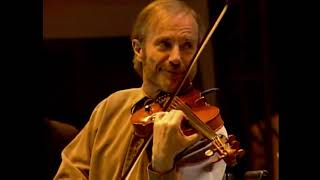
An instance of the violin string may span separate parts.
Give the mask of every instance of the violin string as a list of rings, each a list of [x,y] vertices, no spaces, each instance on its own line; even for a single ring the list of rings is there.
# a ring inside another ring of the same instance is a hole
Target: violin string
[[[173,102],[173,107],[176,109],[181,109],[187,116],[190,120],[191,122],[194,118],[198,118],[196,116],[192,116],[194,115],[184,107],[183,104],[178,97],[176,97]],[[198,121],[193,121],[193,124],[198,127],[194,127],[197,128],[199,131],[199,128],[205,128],[200,125],[200,121],[203,122],[200,120]],[[203,131],[206,131],[206,129],[203,129]],[[205,135],[207,134],[205,133],[204,133]]]
[[[221,142],[220,138],[216,136],[213,141],[214,144],[216,148],[217,148],[221,155],[222,154],[227,151],[224,151],[223,147],[223,143]]]
[[[206,124],[199,119],[192,111],[179,97],[175,97],[174,100],[174,102],[187,116],[188,117],[191,124],[196,126],[197,130],[201,132],[208,138],[211,140],[212,140],[217,136],[214,130],[213,130]]]
[[[212,141],[214,146],[217,148],[220,154],[225,154],[223,153],[227,151],[224,151],[223,147],[223,143],[219,137],[215,132],[215,131],[211,129],[208,125],[201,121],[191,110],[179,97],[175,97],[173,100],[172,105],[174,109],[176,109],[178,108],[184,112],[187,116],[192,125],[197,126],[193,128],[195,128]]]

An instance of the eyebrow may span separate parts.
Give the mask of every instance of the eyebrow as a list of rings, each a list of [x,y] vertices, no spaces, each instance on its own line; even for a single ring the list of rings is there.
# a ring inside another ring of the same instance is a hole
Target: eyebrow
[[[170,41],[171,40],[170,36],[160,36],[156,38],[155,41],[155,42],[166,41]]]
[[[155,39],[155,42],[166,41],[171,41],[172,37],[171,39],[171,36],[170,36],[162,35],[164,36],[160,36]],[[183,40],[183,42],[196,42],[196,38],[192,38],[191,36],[183,36],[180,38],[178,38]]]

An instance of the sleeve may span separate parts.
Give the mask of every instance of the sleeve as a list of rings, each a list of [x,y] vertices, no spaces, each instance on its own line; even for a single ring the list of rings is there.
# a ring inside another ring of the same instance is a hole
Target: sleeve
[[[185,164],[178,167],[176,166],[172,169],[169,171],[165,173],[159,173],[155,171],[153,171],[151,167],[151,162],[148,166],[148,172],[149,180],[175,180],[179,179],[184,180],[219,180],[223,179],[223,177],[225,173],[226,168],[226,164],[223,160],[217,161],[219,162],[212,163],[212,160],[216,157],[212,156],[211,158],[205,160],[198,163],[190,164]],[[217,134],[221,134],[225,136],[225,137],[229,137],[226,129],[223,125],[217,132]],[[202,149],[199,149],[199,151],[192,152],[195,154],[203,151]],[[211,146],[211,144],[207,145]],[[207,148],[207,146],[206,147],[203,148]]]
[[[53,180],[68,179],[76,179],[83,180],[88,179],[89,173],[91,154],[91,152],[97,130],[98,124],[101,118],[99,117],[98,108],[96,107],[87,123],[84,127],[79,133],[63,150],[61,154],[62,160],[58,170]]]
[[[180,179],[178,177],[178,173],[176,171],[176,167],[173,168],[169,171],[165,173],[160,173],[153,170],[152,171],[151,165],[152,167],[151,163],[149,163],[148,168],[148,180],[176,180]]]
[[[215,155],[210,158],[197,163],[187,164],[185,164],[179,167],[179,176],[184,180],[209,180],[207,179],[214,180],[222,180],[226,170],[226,164],[224,160],[220,160],[214,163],[212,163],[212,162],[215,157]],[[225,136],[225,137],[229,137],[226,129],[224,126],[218,130],[216,134],[221,134]],[[202,152],[201,149],[198,151],[192,153]],[[212,145],[210,144],[207,146],[203,148],[205,148]]]

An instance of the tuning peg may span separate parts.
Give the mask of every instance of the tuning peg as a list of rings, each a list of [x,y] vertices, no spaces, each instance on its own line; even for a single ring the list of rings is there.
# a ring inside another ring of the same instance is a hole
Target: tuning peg
[[[239,149],[240,147],[240,142],[235,140],[233,141],[231,141],[230,144],[231,148],[235,149]]]
[[[229,142],[236,140],[236,137],[235,136],[231,134],[231,135],[228,136],[228,141],[231,141]]]
[[[238,149],[237,152],[237,158],[241,158],[245,155],[245,151],[242,149]]]

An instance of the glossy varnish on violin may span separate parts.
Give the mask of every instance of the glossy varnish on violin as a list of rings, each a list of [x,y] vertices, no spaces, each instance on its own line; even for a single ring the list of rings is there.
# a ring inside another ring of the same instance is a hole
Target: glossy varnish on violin
[[[216,129],[222,126],[223,122],[220,116],[219,112],[219,108],[218,108],[207,103],[203,97],[201,96],[201,92],[193,88],[190,92],[178,97],[173,100],[172,107],[169,107],[168,112],[172,109],[178,109],[188,113],[187,110],[183,110],[182,108],[188,108],[188,111],[192,111],[201,121],[203,123],[207,124],[211,129]],[[153,123],[152,114],[163,111],[163,105],[156,102],[150,103],[152,104],[147,104],[142,108],[136,111],[132,116],[131,121],[135,128],[135,134],[141,137],[145,137],[149,136],[152,131],[153,127]],[[196,132],[188,123],[183,122],[181,127],[185,135],[190,135]],[[152,118],[146,118],[150,116]]]
[[[167,111],[174,109],[182,110],[188,118],[181,124],[181,129],[185,135],[190,135],[194,133],[199,133],[211,141],[212,145],[211,151],[210,155],[206,155],[209,157],[213,155],[216,151],[218,154],[216,160],[224,159],[229,166],[234,166],[238,157],[243,156],[244,151],[239,148],[239,142],[235,138],[235,136],[231,136],[231,138],[223,137],[220,135],[216,134],[216,130],[223,126],[223,120],[222,120],[219,112],[219,108],[211,105],[206,102],[204,97],[202,97],[200,91],[192,88],[189,92],[181,96],[176,96],[173,100]],[[153,120],[152,115],[155,113],[164,111],[163,109],[164,105],[167,101],[168,97],[165,97],[162,104],[155,102],[150,103],[152,104],[147,104],[142,108],[138,110],[133,114],[131,119],[135,129],[135,134],[140,137],[145,138],[149,137],[152,133],[153,129]]]

